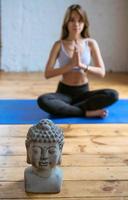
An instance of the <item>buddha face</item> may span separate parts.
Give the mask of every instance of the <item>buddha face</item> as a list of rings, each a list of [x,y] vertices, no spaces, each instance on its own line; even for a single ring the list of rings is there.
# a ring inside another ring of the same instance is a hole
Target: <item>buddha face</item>
[[[32,142],[29,147],[28,150],[30,152],[28,152],[31,164],[36,168],[40,170],[45,170],[51,168],[52,168],[58,164],[61,154],[58,143],[54,142],[56,143],[46,143],[36,142]]]

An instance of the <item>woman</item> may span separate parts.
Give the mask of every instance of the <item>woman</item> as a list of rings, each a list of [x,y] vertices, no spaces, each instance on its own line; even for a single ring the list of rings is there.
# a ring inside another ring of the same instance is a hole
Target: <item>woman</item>
[[[67,10],[64,20],[62,28],[62,32],[61,39],[54,44],[51,51],[46,67],[45,72],[45,77],[49,78],[57,76],[62,75],[62,78],[58,85],[57,89],[55,93],[50,93],[41,95],[38,99],[38,104],[40,108],[52,114],[57,115],[64,117],[69,116],[101,117],[102,118],[107,116],[107,110],[104,108],[114,103],[118,98],[118,94],[115,90],[109,89],[104,89],[92,91],[89,91],[88,76],[87,78],[88,73],[91,73],[101,77],[105,77],[105,68],[104,64],[97,42],[93,39],[90,38],[88,29],[89,27],[89,23],[85,12],[80,5],[71,5]],[[54,67],[57,59],[59,63],[59,67]],[[94,66],[90,66],[91,59],[93,59]]]

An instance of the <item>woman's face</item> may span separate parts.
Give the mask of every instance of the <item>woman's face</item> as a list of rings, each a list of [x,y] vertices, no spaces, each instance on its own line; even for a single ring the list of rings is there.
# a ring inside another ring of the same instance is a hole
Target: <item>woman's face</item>
[[[29,148],[29,155],[31,162],[31,163],[34,167],[39,169],[42,170],[46,170],[53,167],[57,165],[60,157],[60,151],[58,143],[46,143],[35,142],[31,143],[31,144]]]
[[[82,18],[78,12],[77,11],[73,11],[72,10],[71,15],[69,19],[68,26],[68,30],[70,34],[81,34],[81,33],[83,30],[84,26],[84,22]]]

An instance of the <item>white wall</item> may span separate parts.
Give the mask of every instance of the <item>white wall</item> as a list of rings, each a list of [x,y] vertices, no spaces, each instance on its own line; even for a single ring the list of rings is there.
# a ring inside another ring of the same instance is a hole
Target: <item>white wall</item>
[[[106,66],[107,70],[118,71],[128,71],[128,28],[127,24],[128,18],[128,0],[81,0],[77,1],[67,0],[46,0],[48,1],[40,0],[1,0],[2,17],[2,69],[6,71],[38,71],[43,69],[47,60],[50,49],[54,41],[58,40],[60,36],[62,22],[65,11],[69,5],[76,3],[80,4],[86,9],[91,25],[90,30],[92,37],[98,41]]]
[[[103,56],[107,70],[112,71],[128,71],[128,0],[98,0],[96,4],[91,5],[93,6],[88,8],[91,24],[91,29],[92,35],[96,38],[100,45]]]

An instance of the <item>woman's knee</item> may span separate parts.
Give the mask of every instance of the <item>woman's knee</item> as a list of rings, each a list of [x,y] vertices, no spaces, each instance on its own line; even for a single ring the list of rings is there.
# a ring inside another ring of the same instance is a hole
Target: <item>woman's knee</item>
[[[116,101],[119,99],[119,94],[116,90],[112,89],[110,91],[110,95],[113,100]]]
[[[119,98],[119,94],[116,90],[112,89],[106,89],[105,92],[106,96],[107,96],[114,102],[116,102]]]
[[[37,102],[40,108],[44,108],[44,105],[45,107],[48,103],[48,96],[50,95],[47,94],[43,94],[45,95],[42,95],[37,98]]]

